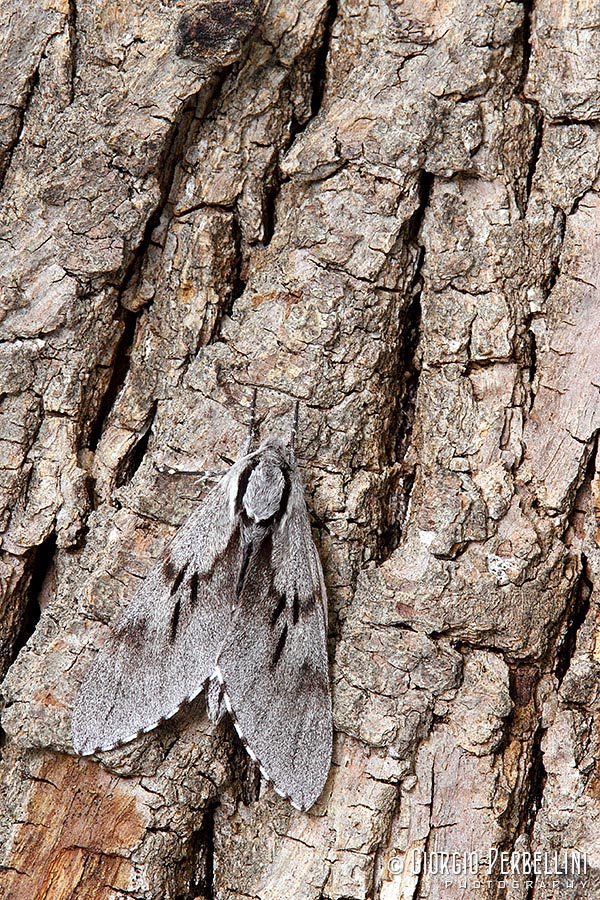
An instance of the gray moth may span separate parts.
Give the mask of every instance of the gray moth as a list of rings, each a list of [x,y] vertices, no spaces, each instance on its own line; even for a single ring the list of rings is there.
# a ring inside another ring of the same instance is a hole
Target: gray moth
[[[303,486],[295,459],[293,434],[289,446],[270,436],[254,451],[250,450],[253,427],[238,459],[178,531],[161,560],[151,570],[90,667],[75,700],[72,721],[72,742],[77,753],[85,756],[127,743],[175,714],[182,706],[206,688],[210,718],[219,719],[224,705],[247,752],[276,791],[301,811],[310,808],[322,792],[330,767],[332,748],[332,720],[327,651],[327,601],[320,560],[313,540]]]

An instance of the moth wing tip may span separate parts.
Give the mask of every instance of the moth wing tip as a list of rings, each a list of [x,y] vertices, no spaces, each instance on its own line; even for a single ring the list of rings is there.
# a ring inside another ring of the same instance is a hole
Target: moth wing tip
[[[271,783],[276,794],[286,800],[290,799],[288,794],[276,786],[271,779]]]
[[[71,741],[73,749],[77,755],[84,757],[92,756],[98,748],[79,728],[73,727],[71,729]]]
[[[73,748],[75,752],[78,756],[84,757],[88,757],[93,755],[95,751],[94,749],[90,749],[84,745],[79,745],[73,744]]]
[[[93,756],[99,752],[101,752],[103,748],[99,745],[86,742],[81,743],[73,744],[73,747],[75,751],[79,756],[87,758]]]
[[[237,724],[233,708],[231,701],[226,691],[223,694],[223,698],[227,709],[229,713],[232,717],[234,721],[234,726],[238,725]],[[238,730],[238,734],[242,734],[241,733],[236,726],[236,730]]]
[[[277,795],[290,803],[293,808],[300,812],[306,812],[313,806],[316,801],[317,797],[310,797],[307,799],[298,799],[290,794],[289,791],[280,789],[262,768],[261,765],[261,772],[265,778],[272,786]]]

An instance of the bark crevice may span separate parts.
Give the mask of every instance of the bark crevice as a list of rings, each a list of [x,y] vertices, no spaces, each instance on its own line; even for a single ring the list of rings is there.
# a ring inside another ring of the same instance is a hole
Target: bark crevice
[[[53,532],[45,541],[30,551],[22,580],[27,586],[22,588],[24,596],[22,603],[18,604],[20,608],[18,620],[18,630],[5,659],[1,660],[0,675],[3,675],[33,635],[41,617],[42,609],[40,601],[43,591],[45,603],[50,599],[46,594],[47,580],[51,574],[55,562],[56,552],[56,536]]]
[[[587,555],[581,553],[581,570],[573,591],[573,600],[570,606],[563,634],[557,647],[555,673],[559,686],[568,672],[577,646],[577,641],[580,630],[586,619],[590,609],[590,603],[594,585],[590,577]]]
[[[219,803],[215,801],[208,804],[200,827],[194,831],[189,842],[187,854],[182,863],[183,868],[188,874],[187,878],[188,883],[183,892],[178,894],[176,900],[196,900],[200,897],[204,900],[211,900],[215,897],[214,890],[214,873],[215,853],[214,840],[215,818]]]
[[[421,230],[433,188],[434,176],[424,170],[420,176],[418,188],[418,203],[401,238],[415,251],[414,272],[406,294],[410,299],[404,315],[399,337],[396,375],[397,393],[397,404],[394,416],[394,443],[391,453],[391,462],[400,466],[400,480],[395,490],[390,490],[388,496],[393,500],[383,517],[378,559],[382,563],[396,550],[400,543],[415,479],[415,464],[405,465],[411,445],[421,367],[420,352],[421,330],[421,298],[423,287],[422,271],[425,258],[425,249],[421,242]]]
[[[330,49],[333,26],[338,15],[338,0],[330,0],[325,17],[321,44],[317,50],[313,69],[311,107],[311,119],[315,119],[321,110],[325,94],[326,84],[327,65]],[[308,122],[304,125],[305,129]]]
[[[523,20],[520,39],[522,44],[522,62],[521,71],[518,88],[519,93],[523,93],[529,73],[532,51],[532,39],[533,19],[535,4],[535,0],[523,0]]]
[[[523,217],[526,216],[533,183],[543,142],[544,128],[544,118],[541,113],[537,104],[534,104],[535,126],[535,134],[533,143],[531,148],[526,178],[525,193],[525,203],[522,212]]]
[[[39,86],[40,76],[40,69],[42,54],[40,60],[25,84],[25,90],[22,104],[19,106],[17,126],[14,135],[3,152],[2,172],[0,170],[0,192],[3,190],[6,178],[10,168],[15,151],[20,142],[25,126],[26,116],[34,97],[35,93]]]
[[[70,102],[73,103],[76,91],[75,84],[77,77],[78,28],[77,17],[77,0],[68,0],[68,11],[67,22],[69,33],[69,43],[70,65],[69,77],[70,87]]]

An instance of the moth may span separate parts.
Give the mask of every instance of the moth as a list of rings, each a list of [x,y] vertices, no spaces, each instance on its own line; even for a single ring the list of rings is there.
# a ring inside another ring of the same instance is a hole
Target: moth
[[[99,650],[75,699],[72,721],[72,739],[76,753],[88,755],[127,743],[175,714],[185,704],[207,688],[208,713],[217,721],[225,707],[246,750],[276,791],[301,811],[310,808],[321,793],[330,768],[332,748],[332,719],[327,650],[327,601],[321,564],[312,536],[304,491],[295,458],[294,443],[298,412],[289,445],[271,436],[253,451],[255,395],[250,432],[238,458],[176,534],[161,560],[150,571],[105,645]]]

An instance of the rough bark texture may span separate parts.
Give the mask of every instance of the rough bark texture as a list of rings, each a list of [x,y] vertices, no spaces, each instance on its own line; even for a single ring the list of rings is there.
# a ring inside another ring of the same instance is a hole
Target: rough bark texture
[[[0,896],[14,900],[321,898],[545,900],[549,883],[523,876],[468,885],[389,866],[414,851],[579,849],[588,853],[588,871],[581,885],[560,884],[556,897],[595,896],[600,889],[600,737],[600,464],[595,453],[600,424],[600,303],[595,279],[600,248],[600,6],[583,2],[484,0],[339,0],[274,0],[263,9],[231,1],[208,3],[5,0],[0,99],[1,228],[0,464],[3,699],[0,822]],[[244,757],[230,725],[207,723],[202,700],[148,736],[95,762],[75,758],[69,741],[70,705],[96,645],[161,550],[206,489],[197,479],[162,475],[158,464],[210,470],[242,440],[254,385],[270,429],[287,434],[294,397],[302,401],[299,448],[329,591],[336,742],[326,793],[309,815],[296,812],[267,787],[258,802],[244,803]]]

